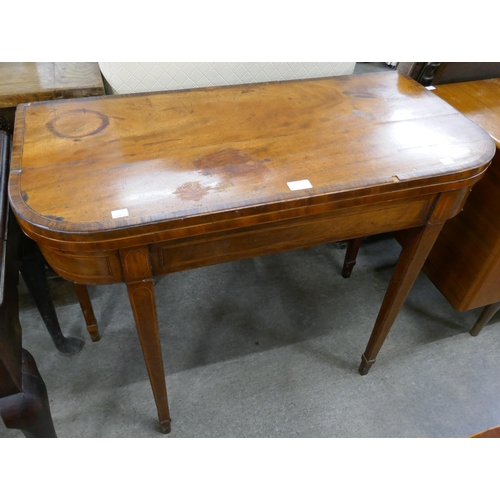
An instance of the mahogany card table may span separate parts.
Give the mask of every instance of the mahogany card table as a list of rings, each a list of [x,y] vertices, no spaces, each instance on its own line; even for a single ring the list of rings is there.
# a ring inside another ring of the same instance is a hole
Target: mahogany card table
[[[359,373],[366,374],[374,361],[445,221],[460,212],[474,183],[484,174],[495,153],[495,144],[486,132],[413,80],[395,72],[177,91],[31,103],[17,107],[9,191],[11,205],[24,232],[36,241],[54,272],[79,284],[111,284],[125,281],[163,432],[170,432],[170,420],[153,285],[153,276],[304,247],[392,231],[405,231],[405,242],[361,362]]]

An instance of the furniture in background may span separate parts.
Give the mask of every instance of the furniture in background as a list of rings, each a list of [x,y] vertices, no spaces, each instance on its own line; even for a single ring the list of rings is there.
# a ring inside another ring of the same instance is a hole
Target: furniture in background
[[[496,149],[488,133],[409,78],[392,72],[374,74],[141,94],[120,95],[20,105],[17,110],[9,190],[12,207],[24,231],[36,241],[51,267],[61,276],[81,284],[126,283],[163,433],[171,430],[153,282],[154,276],[325,243],[392,231],[402,231],[407,237],[358,371],[365,375],[373,363],[444,222],[459,212],[471,188],[487,168]],[[454,160],[451,166],[441,163],[443,149]]]
[[[462,212],[446,223],[424,267],[426,274],[452,305],[459,311],[463,311],[486,306],[478,320],[471,331],[471,335],[477,335],[500,307],[500,156],[498,152],[500,145],[500,79],[485,80],[439,85],[432,92],[451,105],[490,134],[496,145],[497,153],[484,176],[474,187]]]
[[[32,63],[0,63],[0,129],[12,133],[14,125],[15,107],[20,103],[104,95],[104,85],[97,63],[50,62]],[[80,351],[84,343],[79,339],[71,337],[67,338],[62,334],[47,282],[46,265],[35,242],[22,234],[20,243],[21,259],[20,270],[24,281],[37,307],[57,349],[66,354],[72,354]],[[99,339],[98,329],[86,286],[76,285],[76,291],[86,322],[89,333],[94,341]]]
[[[26,437],[56,437],[45,384],[38,371],[35,361],[30,353],[22,348],[22,333],[19,318],[18,285],[20,261],[20,243],[21,231],[9,207],[7,192],[8,170],[8,152],[10,139],[5,131],[0,131],[0,302],[0,415],[7,428],[20,429]]]
[[[402,74],[409,76],[425,86],[487,79],[496,78],[500,78],[500,62],[413,62],[409,63],[405,62],[399,62],[395,69]]]
[[[104,94],[104,87],[98,63],[48,62],[31,63],[27,62],[12,62],[8,63],[2,62],[0,66],[0,128],[12,133],[13,128],[15,107],[19,104],[38,101],[82,97]]]
[[[473,81],[485,79],[500,78],[500,63],[495,62],[399,62],[395,65],[398,73],[406,75],[425,86],[460,82]],[[347,242],[347,249],[342,272],[343,278],[349,278],[356,263],[357,256],[361,244],[361,240],[351,240]]]
[[[463,210],[458,216],[447,222],[424,267],[424,271],[452,305],[460,312],[480,307],[484,308],[470,333],[475,337],[500,308],[500,224],[497,215],[500,211],[500,157],[497,153],[484,177],[475,186]],[[457,65],[455,72],[446,78],[468,78],[465,82],[437,85],[433,92],[480,126],[490,134],[495,141],[498,150],[500,146],[500,78],[492,78],[485,80],[475,79],[476,77],[500,73],[500,63],[449,63],[449,66]],[[361,241],[358,239],[349,241],[342,273],[343,277],[349,277],[354,266]],[[411,74],[426,75],[425,67],[416,67]]]

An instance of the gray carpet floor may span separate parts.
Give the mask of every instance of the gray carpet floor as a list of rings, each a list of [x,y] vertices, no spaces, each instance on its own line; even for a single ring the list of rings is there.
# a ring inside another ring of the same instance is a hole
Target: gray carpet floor
[[[400,251],[399,245],[390,237],[373,237],[365,240],[350,280],[340,276],[345,250],[337,243],[204,268],[161,277],[155,287],[173,432],[166,436],[158,431],[154,402],[124,284],[89,288],[102,338],[97,344],[90,341],[77,301],[63,280],[55,279],[55,289],[64,290],[56,300],[59,319],[65,335],[86,339],[84,349],[74,357],[65,356],[56,351],[36,309],[26,300],[21,310],[24,346],[33,354],[47,386],[55,427],[59,437],[102,437],[203,438],[207,437],[416,438],[464,437],[500,424],[500,378],[498,359],[500,348],[500,318],[498,314],[476,339],[468,334],[480,311],[456,312],[423,273],[419,276],[371,371],[363,377],[356,372]],[[0,419],[0,437],[22,437],[21,431],[6,429]]]

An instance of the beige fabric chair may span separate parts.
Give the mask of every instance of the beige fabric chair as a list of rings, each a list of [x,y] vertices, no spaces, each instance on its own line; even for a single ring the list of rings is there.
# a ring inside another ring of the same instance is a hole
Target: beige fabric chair
[[[98,63],[105,81],[107,93],[112,94],[119,94],[184,89],[202,87],[300,79],[346,75],[353,74],[355,62],[175,62],[120,63],[108,62]]]

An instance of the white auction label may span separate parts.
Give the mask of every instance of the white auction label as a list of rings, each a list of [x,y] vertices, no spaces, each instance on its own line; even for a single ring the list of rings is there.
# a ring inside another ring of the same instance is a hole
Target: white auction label
[[[114,219],[128,216],[129,214],[127,209],[125,208],[126,209],[122,209],[111,211],[112,218]]]
[[[454,163],[454,160],[450,158],[446,157],[448,158],[444,158],[440,160],[442,164],[446,165],[450,165]]]
[[[288,187],[293,191],[298,190],[312,188],[312,185],[309,180],[306,179],[304,180],[290,182],[287,182]]]

